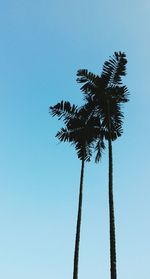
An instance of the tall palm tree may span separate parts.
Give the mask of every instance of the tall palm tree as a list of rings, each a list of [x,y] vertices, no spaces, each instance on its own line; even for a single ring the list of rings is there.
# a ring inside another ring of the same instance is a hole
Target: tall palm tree
[[[52,116],[56,116],[60,119],[64,119],[65,127],[60,130],[55,136],[61,141],[68,141],[74,145],[77,152],[78,157],[81,161],[81,167],[80,184],[78,208],[75,243],[74,256],[73,279],[78,279],[78,273],[79,253],[80,233],[81,229],[82,207],[83,193],[83,189],[84,167],[85,161],[90,161],[92,153],[92,149],[94,148],[96,152],[96,161],[99,161],[101,157],[102,151],[105,147],[103,140],[103,134],[101,129],[99,120],[97,117],[93,117],[91,112],[91,115],[85,109],[72,105],[68,102],[61,102],[50,108],[50,112]]]
[[[113,56],[107,61],[104,64],[101,75],[96,75],[92,73],[85,69],[79,70],[77,73],[77,82],[83,83],[81,89],[84,94],[85,102],[85,107],[89,112],[89,113],[93,112],[93,116],[98,117],[99,119],[105,135],[105,139],[108,141],[109,167],[109,177],[108,181],[109,197],[109,216],[110,238],[110,269],[111,279],[117,279],[116,258],[116,248],[115,225],[114,203],[113,194],[113,165],[112,146],[112,142],[120,136],[123,132],[122,126],[123,122],[122,103],[128,102],[128,91],[127,87],[123,85],[122,80],[122,76],[126,76],[126,67],[127,61],[125,53],[119,52],[115,52]]]

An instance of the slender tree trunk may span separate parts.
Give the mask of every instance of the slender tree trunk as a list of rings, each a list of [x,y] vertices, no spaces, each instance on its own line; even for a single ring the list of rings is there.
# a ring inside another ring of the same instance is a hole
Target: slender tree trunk
[[[81,171],[80,182],[79,198],[78,207],[78,213],[77,217],[76,234],[75,243],[74,258],[74,262],[73,275],[73,279],[78,279],[78,271],[79,255],[79,251],[80,235],[81,225],[82,209],[82,205],[83,189],[83,185],[84,169],[84,159],[82,159]]]
[[[112,151],[112,143],[110,138],[108,142],[109,148],[109,213],[110,237],[110,267],[111,279],[117,279],[116,262],[116,247],[115,230],[115,222],[114,209],[113,192],[113,168]]]
[[[108,141],[109,157],[109,218],[110,236],[110,269],[111,279],[117,279],[116,260],[116,246],[115,227],[115,218],[114,209],[113,190],[113,166],[112,149],[111,130],[110,112],[110,108],[109,103],[108,101],[108,110],[109,128],[109,137]]]

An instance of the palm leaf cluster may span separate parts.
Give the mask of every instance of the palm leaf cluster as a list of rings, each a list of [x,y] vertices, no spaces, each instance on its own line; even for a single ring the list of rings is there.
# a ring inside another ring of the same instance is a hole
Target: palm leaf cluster
[[[77,82],[82,84],[81,91],[83,92],[85,101],[85,107],[90,111],[94,111],[95,115],[100,117],[101,125],[105,131],[105,138],[108,139],[109,129],[111,127],[111,139],[114,140],[121,135],[123,131],[122,126],[123,117],[122,108],[122,104],[128,101],[128,95],[129,95],[127,87],[122,83],[122,78],[126,73],[126,64],[127,62],[125,54],[120,52],[115,52],[113,56],[107,61],[104,64],[101,75],[95,75],[87,70],[85,69],[78,70],[77,75]]]
[[[60,119],[64,119],[63,120],[66,126],[62,128],[57,132],[56,136],[62,143],[62,141],[66,142],[67,141],[74,145],[77,152],[78,158],[82,160],[84,158],[85,161],[90,161],[92,154],[92,149],[95,149],[96,153],[96,161],[99,161],[101,157],[101,150],[105,148],[103,139],[104,135],[101,131],[99,119],[97,117],[93,117],[89,114],[87,110],[82,107],[78,107],[74,105],[72,105],[68,102],[61,101],[61,102],[50,108],[50,112],[52,116],[56,116]]]
[[[74,104],[72,105],[67,101],[62,101],[54,106],[50,106],[50,112],[52,116],[56,116],[64,121],[65,127],[58,132],[56,136],[60,141],[67,141],[74,144],[79,158],[82,159],[85,155],[85,160],[89,161],[92,154],[92,150],[97,151],[96,156],[96,162],[100,159],[101,155],[100,149],[104,149],[104,137],[107,141],[110,136],[112,141],[121,136],[123,132],[122,123],[123,125],[123,119],[122,104],[128,101],[128,96],[129,94],[128,89],[122,82],[122,78],[126,73],[126,65],[127,61],[125,53],[121,52],[115,52],[113,56],[109,60],[104,63],[101,75],[96,75],[86,69],[81,69],[77,71],[77,82],[82,83],[81,90],[83,93],[85,102],[84,106],[80,108]]]

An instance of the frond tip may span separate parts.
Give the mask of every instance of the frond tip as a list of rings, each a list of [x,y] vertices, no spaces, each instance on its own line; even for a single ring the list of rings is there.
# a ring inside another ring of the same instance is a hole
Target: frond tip
[[[121,77],[126,75],[126,66],[127,62],[126,55],[124,52],[114,52],[114,54],[109,60],[104,63],[101,77],[104,79],[107,85],[116,84],[121,85],[122,83]]]
[[[105,145],[103,139],[98,139],[98,140],[95,146],[96,157],[95,158],[95,163],[98,163],[101,159],[104,148],[105,150]]]
[[[85,84],[81,87],[81,91],[86,93],[90,92],[96,88],[97,83],[99,79],[99,77],[94,74],[90,72],[89,73],[87,69],[81,69],[77,71],[77,78],[78,76],[77,81],[79,83],[83,83]]]
[[[74,105],[75,104],[71,105],[70,102],[66,101],[62,101],[56,104],[57,105],[51,106],[49,108],[49,112],[53,117],[56,116],[58,117],[58,119],[64,118],[65,122],[66,121],[71,117],[75,117],[73,116],[77,113],[78,109],[78,106]]]

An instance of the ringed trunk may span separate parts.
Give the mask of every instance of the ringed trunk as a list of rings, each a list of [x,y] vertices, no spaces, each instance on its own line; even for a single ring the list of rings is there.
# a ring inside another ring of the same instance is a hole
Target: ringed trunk
[[[74,262],[73,275],[73,279],[78,279],[78,271],[79,255],[79,249],[80,237],[81,223],[82,211],[82,207],[83,191],[83,185],[84,169],[84,159],[82,159],[81,171],[80,182],[79,198],[78,205],[78,213],[77,217],[76,232],[75,244],[74,257]]]

